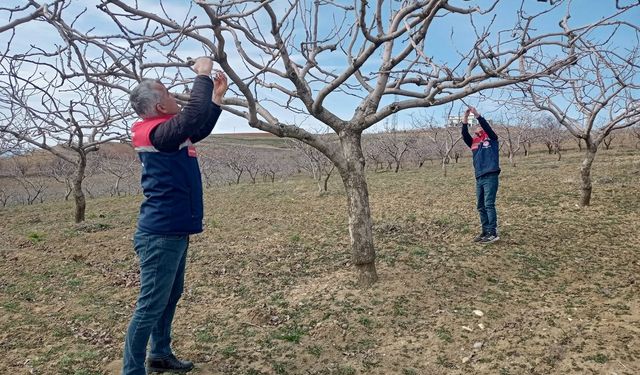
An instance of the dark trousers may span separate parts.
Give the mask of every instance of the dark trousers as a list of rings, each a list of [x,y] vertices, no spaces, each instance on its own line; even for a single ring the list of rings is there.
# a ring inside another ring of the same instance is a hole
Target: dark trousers
[[[177,303],[183,292],[186,259],[189,240],[189,236],[178,236],[156,235],[138,231],[134,238],[134,248],[140,260],[140,291],[135,310],[126,333],[122,375],[146,375],[145,362],[147,344],[151,338],[149,358],[165,358],[171,355],[171,327]]]
[[[483,234],[490,235],[497,235],[497,214],[495,204],[498,187],[499,173],[491,173],[477,178],[476,183],[477,208],[479,213]]]

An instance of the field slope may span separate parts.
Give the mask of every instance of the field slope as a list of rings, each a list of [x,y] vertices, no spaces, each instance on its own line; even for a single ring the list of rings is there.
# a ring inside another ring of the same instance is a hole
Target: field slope
[[[536,154],[519,160],[518,168],[503,166],[498,205],[502,241],[486,247],[469,243],[477,229],[473,178],[468,158],[452,166],[446,179],[437,166],[425,165],[422,169],[369,175],[380,282],[369,290],[358,290],[350,262],[344,195],[338,179],[332,180],[329,194],[318,196],[314,182],[303,177],[281,182],[218,187],[206,191],[206,230],[191,240],[186,287],[174,323],[174,348],[179,355],[198,361],[199,374],[640,374],[640,230],[640,155],[637,150],[612,150],[600,152],[595,163],[593,207],[577,209],[579,154],[568,154],[558,163],[552,155]],[[123,337],[137,293],[137,264],[131,244],[140,196],[90,200],[87,223],[73,225],[71,202],[0,209],[0,374],[105,374],[121,355]]]

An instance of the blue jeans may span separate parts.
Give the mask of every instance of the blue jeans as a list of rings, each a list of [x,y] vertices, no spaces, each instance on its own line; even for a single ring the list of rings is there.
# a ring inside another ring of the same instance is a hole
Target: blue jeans
[[[170,345],[171,341],[171,327],[177,303],[183,293],[185,265],[189,240],[189,236],[178,236],[156,235],[137,231],[134,237],[134,249],[140,260],[140,292],[132,319],[129,324],[126,336],[123,360],[123,375],[146,375],[145,362],[147,343],[151,340],[149,358],[165,358],[172,354]]]
[[[498,187],[498,183],[499,173],[491,173],[477,178],[476,183],[477,208],[479,213],[483,234],[490,235],[497,235],[497,213],[495,207],[495,203]]]

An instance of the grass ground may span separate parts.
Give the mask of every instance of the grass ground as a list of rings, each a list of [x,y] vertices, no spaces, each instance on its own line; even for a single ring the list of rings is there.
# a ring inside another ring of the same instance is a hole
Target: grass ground
[[[369,180],[380,281],[372,289],[358,290],[350,261],[344,193],[338,180],[333,180],[328,194],[318,196],[313,180],[296,179],[278,183],[221,187],[206,191],[206,232],[191,239],[186,288],[174,322],[174,348],[179,355],[197,360],[200,374],[640,374],[640,304],[639,293],[640,211],[640,153],[636,150],[612,150],[599,153],[594,168],[594,194],[591,208],[577,209],[579,154],[568,154],[558,163],[553,156],[538,154],[520,160],[517,168],[504,164],[498,202],[502,242],[484,247],[469,242],[477,230],[473,176],[467,159],[451,167],[446,179],[436,165],[395,173],[372,173]],[[88,202],[88,221],[78,226],[71,222],[73,209],[70,201],[0,210],[0,374],[105,374],[121,354],[123,337],[137,294],[137,264],[131,244],[140,197],[102,198]]]

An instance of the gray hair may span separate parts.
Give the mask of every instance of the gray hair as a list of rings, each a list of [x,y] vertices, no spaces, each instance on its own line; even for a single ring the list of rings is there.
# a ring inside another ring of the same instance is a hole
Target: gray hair
[[[157,89],[156,84],[161,84],[160,80],[150,79],[143,79],[138,86],[133,89],[130,95],[130,102],[134,110],[140,117],[145,118],[153,117],[158,115],[156,108],[156,104],[160,102],[162,98],[162,92]]]

